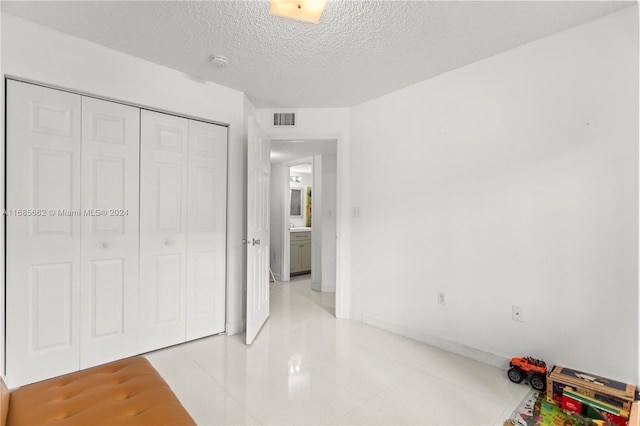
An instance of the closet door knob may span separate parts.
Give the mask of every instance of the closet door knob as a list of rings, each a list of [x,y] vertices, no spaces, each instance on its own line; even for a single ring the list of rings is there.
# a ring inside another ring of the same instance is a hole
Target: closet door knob
[[[166,240],[165,238],[164,244],[168,246],[173,244],[174,242],[174,241],[169,239],[168,237]]]
[[[105,241],[106,242],[102,242],[101,245],[102,248],[105,249],[109,247],[108,243]]]

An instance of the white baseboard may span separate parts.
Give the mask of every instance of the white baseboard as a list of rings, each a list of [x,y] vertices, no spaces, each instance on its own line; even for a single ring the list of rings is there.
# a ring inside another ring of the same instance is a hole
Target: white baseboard
[[[363,322],[362,320],[363,316],[362,313],[351,311],[348,318],[358,322]]]
[[[243,321],[236,321],[238,322],[227,323],[226,328],[226,334],[230,336],[232,335],[239,334],[245,331],[246,327],[245,326],[245,322]]]
[[[351,312],[351,319],[357,320],[359,315],[361,322],[429,345],[490,365],[499,368],[507,370],[510,359],[506,358],[502,356],[437,337],[425,334],[424,333],[382,320],[372,316]]]

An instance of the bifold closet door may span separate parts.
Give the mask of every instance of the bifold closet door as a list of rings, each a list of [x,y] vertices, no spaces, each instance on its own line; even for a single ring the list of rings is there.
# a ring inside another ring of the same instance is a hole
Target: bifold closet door
[[[187,253],[187,275],[186,340],[191,340],[225,331],[226,236],[227,141],[227,127],[191,120],[189,121],[188,188]]]
[[[91,98],[82,97],[82,170],[81,179],[82,203],[81,232],[81,279],[82,283],[80,324],[81,346],[80,368],[84,368],[138,354],[138,278],[139,166],[140,112],[138,108]]]
[[[14,387],[77,370],[79,366],[80,235],[80,221],[72,214],[80,210],[80,190],[81,96],[10,80],[7,83],[7,114],[6,273],[6,364],[9,386]]]
[[[185,341],[186,250],[187,195],[188,129],[188,119],[142,110],[141,115],[140,212],[140,351],[145,352]]]

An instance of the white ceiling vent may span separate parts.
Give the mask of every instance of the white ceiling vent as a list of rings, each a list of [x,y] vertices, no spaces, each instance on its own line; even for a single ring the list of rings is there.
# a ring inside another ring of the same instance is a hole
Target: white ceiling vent
[[[296,112],[273,112],[273,127],[295,127],[296,123]]]

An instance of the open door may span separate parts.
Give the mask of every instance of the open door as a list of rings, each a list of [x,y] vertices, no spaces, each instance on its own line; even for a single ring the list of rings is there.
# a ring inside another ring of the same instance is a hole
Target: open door
[[[269,315],[269,202],[270,168],[270,142],[257,123],[254,117],[250,117],[248,122],[247,179],[247,296],[246,317],[246,344],[252,343]]]

